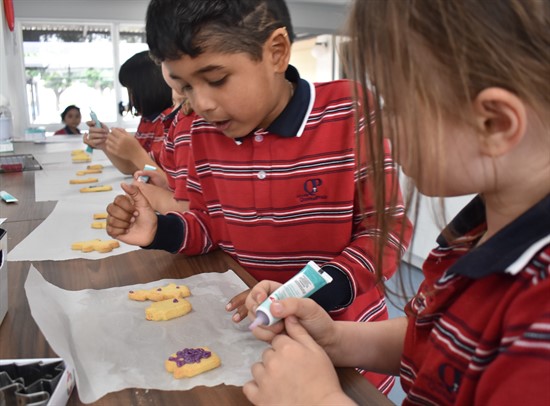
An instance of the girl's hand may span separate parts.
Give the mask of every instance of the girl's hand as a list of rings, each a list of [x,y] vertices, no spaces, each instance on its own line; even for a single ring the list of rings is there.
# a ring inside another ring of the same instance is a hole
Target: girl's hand
[[[107,206],[108,217],[106,230],[108,235],[123,242],[133,245],[145,246],[151,244],[156,233],[157,227],[157,216],[147,200],[140,190],[135,186],[122,183],[121,187],[128,194],[117,196],[112,203]]]
[[[352,400],[346,397],[340,386],[336,372],[328,356],[309,334],[295,316],[285,318],[284,324],[287,335],[277,335],[272,342],[272,347],[264,351],[261,362],[254,364],[251,369],[253,380],[246,383],[243,388],[243,393],[254,404],[354,404]]]
[[[315,302],[311,299],[287,298],[280,301],[276,300],[271,303],[270,310],[273,316],[283,319],[290,316],[296,316],[303,327],[307,330],[309,335],[330,354],[330,350],[337,347],[337,343],[338,337],[335,323],[327,312]],[[246,306],[249,311],[250,318],[255,319],[255,312],[258,306],[275,290],[282,284],[265,280],[257,284],[251,291],[246,300]],[[254,336],[259,339],[267,342],[271,342],[275,336],[284,332],[284,323],[279,322],[269,327],[261,326],[256,327],[253,331]]]
[[[257,284],[250,290],[248,295],[245,300],[245,305],[248,312],[248,315],[251,320],[255,320],[255,313],[258,306],[274,291],[281,286],[281,283],[267,280],[263,280]],[[271,342],[274,336],[280,333],[284,330],[284,324],[279,322],[269,327],[264,327],[260,326],[254,329],[253,332],[254,336],[262,341]]]
[[[141,146],[136,138],[125,130],[120,128],[113,128],[107,137],[106,144],[106,149],[108,153],[127,160],[132,160],[136,154],[139,154],[143,148]]]
[[[109,128],[103,124],[101,128],[95,127],[95,121],[90,121],[86,122],[89,128],[88,133],[83,134],[83,142],[93,148],[103,150],[106,148],[106,143],[107,135],[109,132]]]
[[[250,293],[250,289],[242,292],[232,298],[226,306],[226,311],[230,312],[236,310],[235,314],[232,316],[232,320],[237,323],[245,319],[248,313],[248,310],[245,304],[246,299]]]

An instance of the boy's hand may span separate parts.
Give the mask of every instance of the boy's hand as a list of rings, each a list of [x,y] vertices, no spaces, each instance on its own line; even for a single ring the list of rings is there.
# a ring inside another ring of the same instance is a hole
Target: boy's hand
[[[146,198],[136,186],[122,183],[121,187],[128,195],[118,195],[112,203],[107,206],[108,217],[106,230],[108,235],[121,241],[133,245],[146,246],[152,242],[156,233],[157,227],[157,217]]]
[[[167,190],[170,190],[166,174],[158,170],[139,170],[134,173],[134,180],[137,181],[140,176],[148,176],[150,180],[146,183],[160,187]]]
[[[243,388],[243,393],[254,404],[354,404],[352,400],[346,397],[341,388],[334,368],[328,356],[293,315],[284,320],[286,335],[277,335],[272,342],[272,347],[264,351],[261,362],[254,364],[251,369],[253,380],[246,383]]]
[[[230,312],[236,310],[235,314],[232,316],[232,320],[237,323],[243,320],[248,315],[248,310],[245,304],[246,299],[249,294],[250,288],[233,297],[226,306],[226,311]]]

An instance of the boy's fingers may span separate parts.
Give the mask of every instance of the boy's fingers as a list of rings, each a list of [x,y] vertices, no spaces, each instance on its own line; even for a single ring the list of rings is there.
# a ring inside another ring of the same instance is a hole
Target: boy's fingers
[[[134,205],[132,201],[128,196],[124,195],[117,195],[113,201],[107,206],[108,210],[107,211],[111,216],[118,217],[122,214],[129,212],[133,212],[135,210]]]
[[[136,208],[147,208],[151,206],[141,191],[137,186],[130,184],[122,183],[121,186],[122,188],[133,201]]]

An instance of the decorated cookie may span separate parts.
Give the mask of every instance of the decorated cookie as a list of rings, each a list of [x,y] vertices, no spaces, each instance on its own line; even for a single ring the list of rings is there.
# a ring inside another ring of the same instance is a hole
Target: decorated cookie
[[[168,285],[160,287],[156,287],[149,289],[144,289],[140,290],[130,291],[128,295],[129,299],[140,301],[150,300],[153,301],[160,301],[173,298],[182,298],[190,296],[190,291],[188,287],[184,285],[177,285],[173,283],[168,284]]]
[[[120,243],[116,240],[107,240],[95,239],[91,240],[78,242],[71,244],[71,250],[79,250],[83,252],[89,252],[96,251],[101,253],[105,253],[110,252],[114,249],[120,247]]]
[[[77,177],[78,176],[82,176],[84,175],[93,174],[102,173],[102,169],[88,169],[84,170],[80,170],[76,172]]]
[[[81,179],[72,179],[68,182],[71,184],[81,184],[90,183],[94,183],[98,182],[98,178],[83,178]]]
[[[199,347],[197,348],[185,348],[170,356],[165,362],[165,367],[167,371],[173,373],[174,378],[178,379],[183,378],[189,378],[218,367],[221,365],[221,361],[217,354],[209,350],[209,347]]]
[[[111,191],[112,189],[113,188],[109,185],[106,186],[100,185],[96,186],[91,186],[83,188],[80,189],[80,192],[85,193],[94,192]]]
[[[146,319],[154,321],[161,321],[168,320],[185,315],[191,311],[192,307],[190,302],[182,298],[178,299],[174,298],[151,303],[152,304],[145,309]]]

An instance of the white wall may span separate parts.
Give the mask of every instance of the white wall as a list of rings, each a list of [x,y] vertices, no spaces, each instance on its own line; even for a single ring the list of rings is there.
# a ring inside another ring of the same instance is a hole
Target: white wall
[[[22,63],[21,47],[19,45],[19,39],[17,35],[17,28],[13,32],[9,30],[5,18],[4,7],[1,7],[0,36],[0,42],[2,45],[0,63],[0,94],[7,99],[13,118],[13,127],[14,135],[24,131],[26,113],[25,106],[22,102],[25,93]]]
[[[448,222],[453,219],[460,210],[474,198],[474,196],[464,196],[444,199],[445,213],[441,213],[440,203],[440,199],[432,198],[421,196],[421,202],[415,224],[414,238],[411,246],[405,257],[405,261],[419,268],[421,267],[423,262],[429,253],[436,245],[436,239],[443,229],[444,225],[440,220],[445,220]]]
[[[15,18],[69,19],[83,19],[113,21],[144,21],[149,0],[14,0]],[[348,0],[318,0],[314,1],[300,0],[286,0],[290,11],[295,32],[307,32],[313,34],[319,34],[339,31],[345,21]]]

